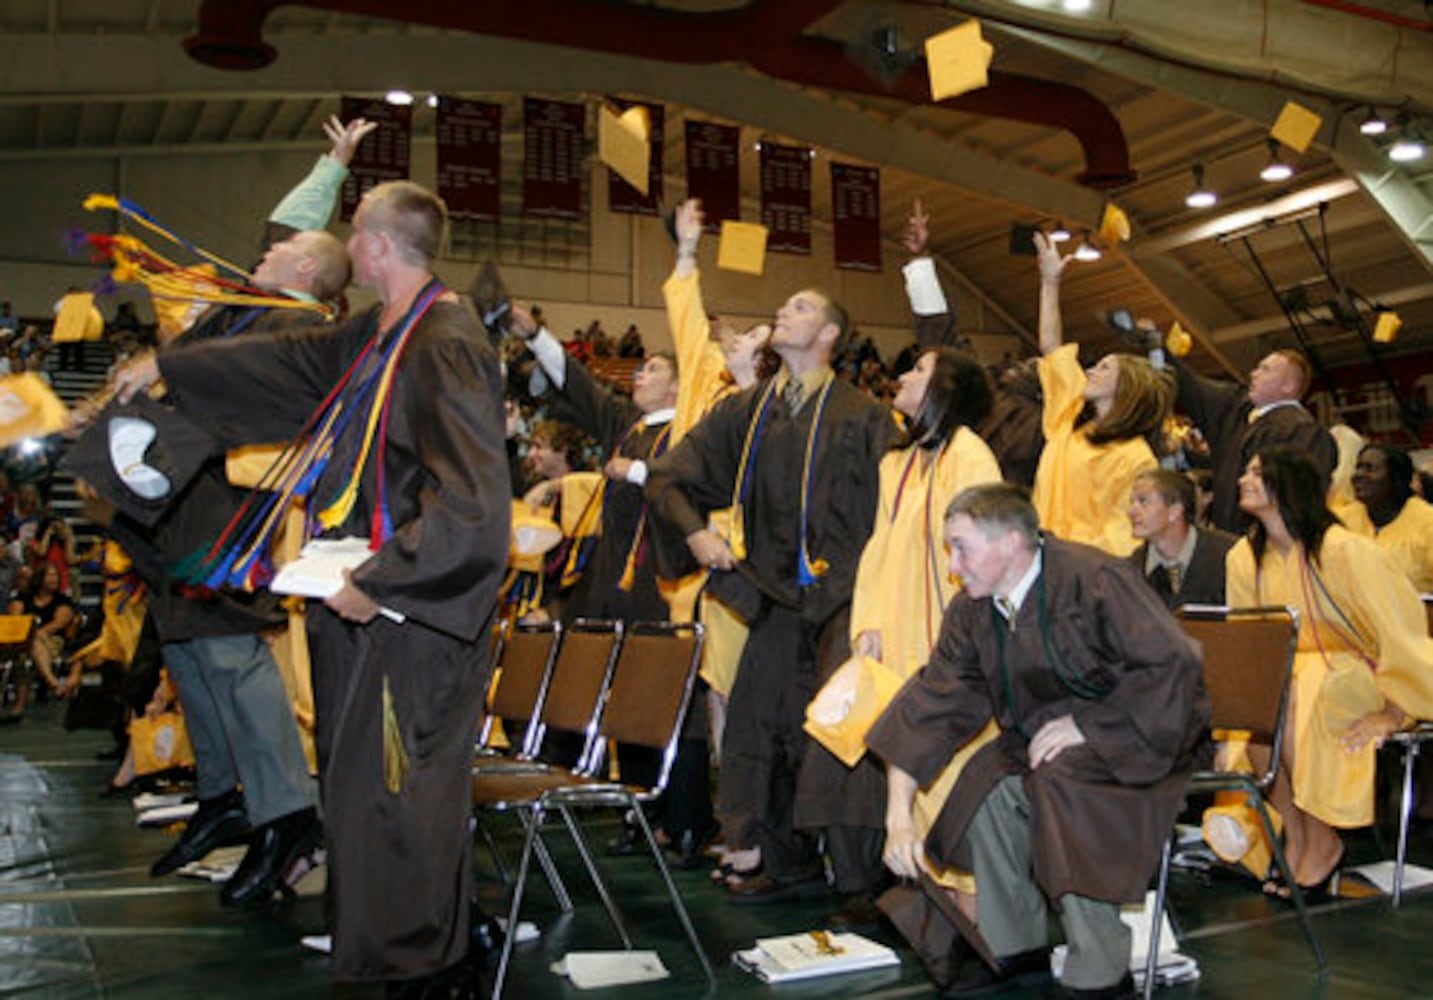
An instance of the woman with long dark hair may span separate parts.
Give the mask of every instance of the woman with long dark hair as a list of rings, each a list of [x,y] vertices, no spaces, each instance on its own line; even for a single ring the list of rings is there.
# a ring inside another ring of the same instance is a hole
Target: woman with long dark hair
[[[1173,397],[1173,379],[1140,356],[1121,353],[1108,354],[1086,371],[1079,367],[1077,345],[1064,343],[1059,299],[1060,279],[1069,260],[1043,234],[1034,234],[1040,273],[1039,333],[1042,356],[1038,366],[1044,398],[1043,423],[1046,442],[1038,465],[1032,497],[1044,529],[1061,538],[1089,544],[1123,558],[1138,548],[1125,510],[1136,475],[1159,464],[1149,441],[1162,427]]]
[[[1279,448],[1256,453],[1239,481],[1240,508],[1255,519],[1248,536],[1232,549],[1227,559],[1227,595],[1230,606],[1289,605],[1299,612],[1299,633],[1284,761],[1271,798],[1284,820],[1286,854],[1294,878],[1314,901],[1326,895],[1344,854],[1337,829],[1365,826],[1373,822],[1375,746],[1413,719],[1433,716],[1433,647],[1418,594],[1374,542],[1344,528],[1326,505],[1322,477],[1307,455]],[[1287,898],[1287,889],[1268,882],[1265,891]]]
[[[873,530],[861,558],[854,587],[850,630],[854,652],[876,661],[902,681],[925,665],[938,635],[945,607],[960,587],[947,571],[948,560],[942,529],[946,508],[956,494],[973,485],[1001,481],[1001,470],[993,453],[972,428],[984,420],[992,405],[992,391],[985,371],[969,354],[945,346],[923,352],[914,367],[901,375],[893,406],[905,419],[905,433],[899,445],[885,456],[880,466],[880,502]],[[940,778],[917,798],[916,814],[923,835],[938,815],[963,764],[995,731],[993,726],[954,757]],[[946,871],[940,881],[960,893],[973,917],[973,883],[967,875]]]

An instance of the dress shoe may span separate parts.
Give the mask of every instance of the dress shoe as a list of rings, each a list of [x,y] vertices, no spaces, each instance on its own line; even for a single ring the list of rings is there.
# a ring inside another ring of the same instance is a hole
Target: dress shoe
[[[151,866],[151,877],[160,877],[202,858],[215,848],[231,843],[242,837],[248,829],[242,793],[236,789],[220,796],[200,801],[197,810],[188,822],[178,842]]]
[[[297,859],[318,845],[322,831],[315,810],[310,807],[280,817],[255,829],[249,848],[234,874],[221,890],[220,901],[225,906],[241,906],[266,901],[279,886],[280,881]]]
[[[630,856],[639,852],[642,848],[643,834],[635,822],[624,821],[621,833],[607,842],[605,846],[607,856],[618,857]]]
[[[789,900],[813,897],[826,891],[826,883],[819,873],[799,877],[778,879],[767,871],[755,877],[730,885],[728,891],[730,901],[736,905],[748,906],[763,905]]]
[[[1066,986],[1061,988],[1063,995],[1074,1000],[1126,1000],[1137,996],[1132,975],[1128,971],[1118,983],[1107,987],[1078,989]]]
[[[505,942],[505,933],[497,918],[486,914],[476,905],[471,908],[470,917],[468,962],[480,968],[485,966],[500,954]]]
[[[1047,985],[1051,980],[1049,948],[1038,948],[997,959],[998,971],[982,962],[966,961],[957,977],[945,991],[944,996],[961,998],[983,996],[1017,987],[1034,987]]]
[[[690,829],[683,831],[668,848],[677,856],[670,866],[679,870],[690,871],[705,867],[710,864],[707,854],[707,848],[715,836],[719,833],[720,827],[715,824],[704,833]]]

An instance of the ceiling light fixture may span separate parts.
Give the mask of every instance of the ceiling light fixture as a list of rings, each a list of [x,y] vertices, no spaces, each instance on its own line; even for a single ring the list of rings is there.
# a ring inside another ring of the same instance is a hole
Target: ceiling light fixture
[[[390,104],[397,106],[407,106],[412,105],[414,101],[414,97],[412,93],[408,91],[400,89],[391,89],[385,95],[385,101]]]
[[[1399,115],[1399,130],[1397,138],[1389,148],[1387,154],[1390,161],[1397,163],[1407,163],[1421,160],[1425,154],[1425,147],[1421,137],[1411,128],[1407,115]]]
[[[1048,237],[1051,243],[1060,243],[1067,242],[1073,237],[1068,228],[1061,222],[1057,221],[1054,228],[1049,232]]]
[[[1204,209],[1212,207],[1218,202],[1218,194],[1206,185],[1204,179],[1205,170],[1203,164],[1195,164],[1192,170],[1194,181],[1193,185],[1185,200],[1187,206],[1194,209]]]
[[[1270,159],[1261,171],[1259,176],[1266,182],[1275,183],[1289,180],[1294,174],[1294,168],[1280,158],[1279,145],[1278,140],[1271,138],[1267,141],[1270,152]]]
[[[1092,6],[1092,0],[1062,0],[1063,9],[1067,12],[1074,13],[1080,13],[1089,11]]]
[[[1359,132],[1366,136],[1375,136],[1382,135],[1388,131],[1389,123],[1373,108],[1369,108],[1366,115],[1359,124]]]
[[[438,108],[440,101],[438,94],[429,94],[426,99],[426,103],[429,108]]]
[[[1079,246],[1075,251],[1073,255],[1075,260],[1083,262],[1090,262],[1099,260],[1102,256],[1101,250],[1091,242],[1088,233],[1083,237]]]

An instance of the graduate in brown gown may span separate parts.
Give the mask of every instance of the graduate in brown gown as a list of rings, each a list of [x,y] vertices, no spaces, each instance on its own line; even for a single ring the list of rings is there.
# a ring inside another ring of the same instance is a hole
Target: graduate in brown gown
[[[778,313],[770,344],[784,364],[774,377],[720,403],[675,448],[651,464],[647,488],[654,513],[675,545],[691,553],[683,572],[702,564],[713,570],[708,586],[728,607],[745,617],[751,629],[731,695],[722,753],[719,811],[729,845],[744,849],[760,845],[765,874],[732,887],[733,901],[765,903],[821,887],[811,830],[824,827],[840,892],[867,892],[879,877],[884,778],[878,765],[863,762],[851,771],[825,749],[809,742],[802,729],[806,705],[828,675],[849,656],[849,615],[854,576],[878,506],[878,465],[896,432],[889,411],[832,372],[829,361],[846,328],[845,311],[820,291],[805,290],[792,295]],[[710,511],[735,506],[731,541],[708,529]]]
[[[122,399],[161,374],[197,416],[227,433],[226,445],[292,437],[369,341],[377,352],[397,345],[411,321],[411,333],[397,361],[379,432],[364,446],[365,419],[354,419],[339,437],[311,495],[313,509],[334,512],[328,535],[382,537],[382,543],[309,618],[317,708],[317,741],[328,844],[334,974],[340,980],[386,980],[422,990],[434,979],[468,980],[470,881],[470,768],[489,670],[487,636],[509,545],[510,493],[498,359],[472,317],[430,274],[447,219],[442,201],[416,184],[393,181],[370,190],[356,211],[349,246],[357,282],[376,291],[381,302],[329,335],[275,335],[214,342],[118,374]],[[348,383],[347,400],[371,371],[362,365]],[[335,503],[358,471],[351,506]]]
[[[1130,933],[1120,919],[1117,905],[1141,900],[1179,808],[1209,716],[1198,650],[1127,561],[1039,533],[1035,509],[1022,489],[1006,483],[970,487],[953,500],[944,522],[953,571],[965,587],[950,603],[930,664],[909,681],[867,735],[867,746],[889,763],[890,794],[885,859],[896,875],[912,879],[929,868],[953,865],[973,871],[978,889],[978,933],[998,961],[994,970],[978,961],[959,974],[949,954],[956,941],[954,927],[909,887],[894,888],[881,902],[914,944],[938,984],[957,996],[1048,979],[1047,910],[1057,905],[1069,947],[1063,982],[1073,992],[1124,989],[1128,982]],[[1002,733],[970,759],[929,835],[922,842],[910,812],[917,788],[933,783],[955,751],[982,729],[993,713]]]

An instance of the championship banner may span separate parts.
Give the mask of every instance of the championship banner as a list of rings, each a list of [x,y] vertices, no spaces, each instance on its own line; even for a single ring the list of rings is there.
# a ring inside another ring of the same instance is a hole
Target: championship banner
[[[650,149],[648,193],[644,195],[617,175],[614,170],[608,168],[608,205],[609,211],[654,216],[658,215],[663,192],[664,114],[664,105],[633,101],[612,97],[607,102],[623,111],[638,105],[647,110],[650,129],[649,144]]]
[[[522,205],[523,215],[580,220],[583,216],[582,185],[584,165],[586,110],[584,105],[530,98],[524,98],[524,163]]]
[[[882,270],[882,256],[880,222],[880,169],[832,162],[831,167],[831,189],[835,267],[843,269],[878,271]]]
[[[349,176],[341,187],[341,220],[350,221],[363,194],[379,183],[408,178],[410,168],[411,106],[393,105],[384,100],[343,96],[341,100],[340,118],[346,123],[360,116],[378,124],[378,129],[359,145],[349,165]]]
[[[501,153],[503,108],[501,104],[440,97],[436,115],[437,191],[447,206],[451,219],[490,222],[499,221],[501,208]]]
[[[739,159],[740,151],[740,127],[690,120],[685,121],[685,151],[688,196],[701,199],[707,231],[716,231],[723,220],[741,220]]]
[[[779,145],[764,141],[761,145],[760,175],[762,222],[769,230],[766,251],[810,255],[811,177],[811,154],[808,148]]]

